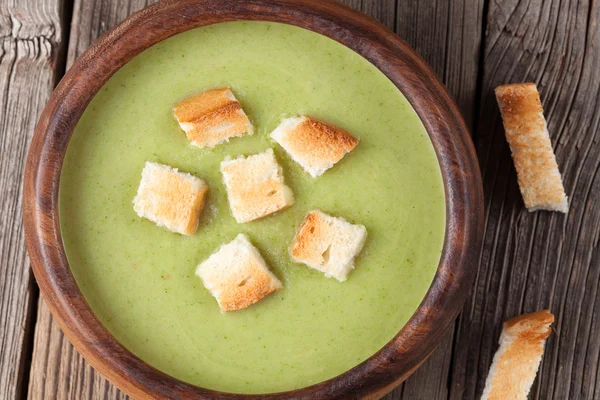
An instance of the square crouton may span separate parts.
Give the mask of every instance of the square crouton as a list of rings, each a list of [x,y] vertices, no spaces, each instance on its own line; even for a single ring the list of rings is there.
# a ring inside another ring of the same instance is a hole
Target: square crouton
[[[246,157],[241,156],[235,159],[226,160],[221,163],[221,168],[232,214],[238,223],[248,222],[272,214],[293,204],[294,198],[291,189],[285,185],[282,170],[274,156],[273,150],[268,148],[265,152]]]
[[[291,158],[302,166],[311,176],[316,177],[321,175],[339,161],[358,144],[359,140],[340,128],[306,116],[301,116],[284,119],[276,129],[271,133],[271,137],[284,148]]]
[[[200,213],[204,205],[204,201],[208,188],[207,184],[201,179],[186,173],[181,173],[175,168],[151,162],[146,162],[137,194],[133,201],[135,212],[141,217],[149,219],[159,226],[164,227],[171,231],[185,235],[193,235],[196,231],[198,226]]]
[[[333,217],[320,211],[316,210],[309,212],[295,237],[290,250],[290,254],[294,261],[299,262],[324,273],[326,277],[333,277],[341,282],[345,281],[349,273],[354,267],[354,259],[362,249],[367,237],[367,232],[365,226],[352,224],[339,217]]]
[[[282,283],[271,273],[259,252],[249,241],[245,235],[239,234],[232,242],[222,245],[220,249],[197,267],[196,273],[202,280],[204,285],[216,299],[222,311],[234,311],[243,309],[259,301],[268,295],[282,288]]]
[[[230,88],[224,88],[206,91],[200,94],[187,98],[174,106],[173,112],[180,126],[186,133],[187,138],[197,147],[213,147],[234,137],[240,137],[246,133],[253,135],[253,126]]]

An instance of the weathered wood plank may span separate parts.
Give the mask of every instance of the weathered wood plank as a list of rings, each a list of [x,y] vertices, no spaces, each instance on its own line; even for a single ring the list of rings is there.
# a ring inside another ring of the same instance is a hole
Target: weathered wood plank
[[[0,0],[0,216],[0,313],[0,399],[21,399],[27,375],[32,327],[32,308],[37,297],[37,290],[34,285],[25,250],[21,210],[22,175],[29,141],[39,114],[53,87],[62,44],[61,26],[62,4],[61,0],[35,1],[20,1]]]
[[[452,349],[454,335],[451,333],[444,338],[436,350],[414,374],[398,388],[385,397],[383,400],[420,399],[426,400],[447,399],[448,395],[448,376],[451,363]]]
[[[592,1],[510,1],[490,2],[486,40],[480,117],[476,135],[476,143],[483,175],[486,204],[486,228],[479,272],[473,294],[465,309],[457,332],[456,351],[452,368],[451,399],[474,399],[480,396],[497,343],[503,320],[514,315],[549,307],[556,316],[555,333],[549,339],[540,373],[533,389],[533,399],[575,399],[598,398],[600,388],[598,384],[600,351],[597,334],[600,323],[598,289],[600,270],[600,135],[599,131],[600,49],[600,3]],[[538,83],[552,140],[571,204],[568,215],[546,212],[528,213],[523,205],[493,92],[498,83],[533,81]]]
[[[81,357],[64,336],[57,324],[53,320],[45,301],[41,301],[39,306],[34,348],[34,356],[29,389],[29,399],[94,399],[98,398],[109,399],[124,399],[129,398],[105,380]]]
[[[128,398],[90,367],[66,339],[58,326],[53,320],[45,302],[40,297],[35,333],[32,364],[29,385],[29,399],[68,399],[72,400],[101,398],[115,400]],[[84,0],[75,0],[67,58],[67,67],[100,35],[132,13],[154,2],[156,0],[121,0],[117,1],[101,0],[92,1]]]
[[[359,10],[388,27],[389,29],[394,30],[395,28],[395,13],[397,2],[397,0],[339,0],[342,2],[354,8]]]
[[[476,92],[482,35],[484,0],[437,1],[427,0],[410,1],[406,0],[400,0],[398,4],[396,30],[397,34],[411,45],[429,64],[445,84],[457,102],[469,128],[473,131],[475,105],[477,101]]]

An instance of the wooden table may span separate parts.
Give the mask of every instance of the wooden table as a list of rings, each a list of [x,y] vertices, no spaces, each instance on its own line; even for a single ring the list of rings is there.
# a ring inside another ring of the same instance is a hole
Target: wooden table
[[[425,58],[454,95],[473,134],[483,175],[486,200],[486,224],[476,284],[454,328],[422,368],[385,399],[479,399],[504,319],[522,313],[549,307],[557,318],[531,398],[542,399],[600,399],[600,88],[600,1],[516,0],[490,1],[484,0],[345,0],[394,30]],[[99,35],[132,13],[148,5],[148,0],[49,0],[0,0],[0,399],[115,399],[127,397],[96,373],[70,345],[52,319],[32,277],[25,251],[21,220],[21,179],[28,143],[38,116],[53,88],[68,67]],[[523,206],[492,89],[499,83],[536,81],[542,97],[551,136],[570,200],[569,215],[548,212],[528,213]]]

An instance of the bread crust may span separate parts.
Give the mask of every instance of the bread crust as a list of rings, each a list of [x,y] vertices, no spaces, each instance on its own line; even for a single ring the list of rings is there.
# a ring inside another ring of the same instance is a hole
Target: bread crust
[[[245,273],[251,276],[251,281],[241,286],[240,285],[246,277],[239,276],[240,274],[233,275],[227,280],[222,283],[222,293],[218,301],[221,310],[226,311],[237,311],[248,307],[256,303],[265,297],[281,288],[281,283],[275,283],[271,276],[256,262],[250,261],[247,266]]]
[[[183,100],[173,107],[173,112],[180,126],[186,133],[187,137],[193,145],[200,147],[213,147],[234,137],[240,137],[247,133],[253,135],[253,127],[237,99],[229,88],[221,88],[207,91]]]
[[[196,273],[202,280],[205,286],[217,300],[221,311],[235,311],[244,309],[283,287],[282,283],[270,272],[264,260],[257,249],[253,246],[245,235],[239,234],[234,240],[224,245],[204,262],[197,267]]]
[[[135,212],[141,217],[146,218],[174,232],[189,236],[195,234],[198,226],[200,214],[204,206],[205,197],[209,186],[201,179],[189,174],[179,172],[176,168],[147,161],[142,174],[142,179],[136,196],[133,201]]]
[[[544,344],[551,332],[550,326],[554,321],[554,316],[547,310],[542,310],[534,313],[522,315],[508,320],[504,323],[500,341],[500,346],[494,357],[481,400],[520,399],[525,400],[535,379],[544,350]]]
[[[339,217],[333,217],[318,210],[313,210],[307,214],[295,237],[290,249],[290,254],[293,260],[304,264],[323,273],[328,277],[333,277],[342,282],[346,280],[349,273],[354,267],[354,259],[362,249],[367,237],[366,227],[352,224]]]
[[[303,223],[297,233],[290,249],[290,253],[293,259],[297,262],[308,263],[318,265],[324,263],[321,245],[322,238],[328,235],[327,230],[328,226],[321,215],[318,211],[312,211],[306,215]]]
[[[512,155],[517,173],[518,181],[524,202],[529,211],[533,211],[543,209],[564,212],[568,212],[568,204],[562,181],[547,129],[539,94],[535,84],[530,83],[497,86],[495,92],[502,116],[506,137],[511,149]]]
[[[293,194],[290,188],[285,184],[282,170],[274,156],[272,149],[268,149],[264,152],[246,157],[242,156],[232,160],[226,160],[221,163],[221,170],[226,188],[229,202],[232,213],[237,222],[242,223],[249,222],[266,216],[288,207],[294,202]]]
[[[290,155],[299,164],[314,177],[322,175],[328,169],[341,160],[346,154],[354,149],[358,143],[358,139],[339,127],[307,116],[285,119],[271,135]]]

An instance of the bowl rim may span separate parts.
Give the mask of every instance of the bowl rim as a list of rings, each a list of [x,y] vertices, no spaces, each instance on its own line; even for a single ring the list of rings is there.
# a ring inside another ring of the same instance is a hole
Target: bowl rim
[[[483,190],[478,163],[469,132],[453,99],[425,62],[403,41],[389,29],[358,11],[334,0],[256,0],[250,3],[239,0],[172,0],[157,3],[132,15],[101,37],[78,58],[56,87],[41,115],[31,142],[25,170],[23,193],[23,214],[27,246],[34,275],[54,317],[69,340],[92,366],[122,390],[136,398],[215,398],[254,399],[294,398],[301,399],[375,397],[385,394],[409,376],[435,349],[455,319],[468,295],[476,274],[476,257],[480,249],[483,229]],[[414,314],[396,336],[374,355],[348,371],[321,383],[291,391],[259,395],[232,394],[207,389],[188,384],[155,369],[124,348],[106,329],[93,313],[79,289],[71,272],[62,243],[58,209],[59,180],[65,152],[77,122],[94,95],[117,70],[146,48],[178,33],[206,25],[238,20],[257,20],[291,24],[326,36],[352,49],[379,69],[401,90],[425,126],[436,153],[442,174],[446,199],[446,232],[440,262],[430,287]]]

